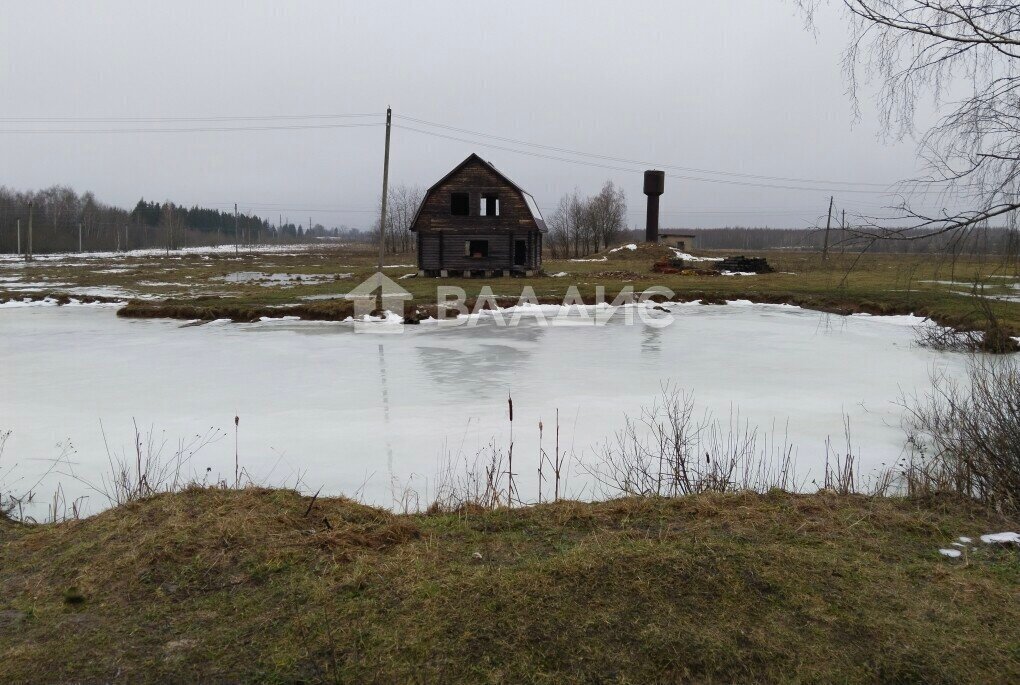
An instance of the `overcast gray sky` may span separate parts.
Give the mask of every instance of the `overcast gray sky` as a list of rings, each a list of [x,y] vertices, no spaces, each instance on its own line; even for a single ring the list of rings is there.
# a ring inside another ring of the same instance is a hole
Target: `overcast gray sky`
[[[866,101],[862,120],[855,125],[840,66],[847,31],[835,9],[821,14],[816,33],[807,32],[791,3],[757,0],[606,2],[301,2],[64,2],[3,0],[0,30],[0,185],[24,190],[62,183],[128,207],[141,198],[247,209],[275,221],[280,213],[294,221],[366,227],[371,223],[381,184],[383,130],[380,126],[243,131],[82,133],[80,129],[177,128],[379,123],[388,104],[402,126],[475,141],[465,142],[395,127],[391,160],[391,183],[429,185],[474,150],[535,195],[548,217],[560,196],[574,188],[592,194],[608,178],[627,190],[631,225],[643,224],[642,165],[600,160],[457,132],[403,119],[409,117],[470,131],[598,155],[704,170],[667,172],[691,178],[669,178],[662,202],[664,226],[807,226],[825,212],[831,188],[845,208],[871,210],[888,201],[871,187],[841,184],[892,182],[919,172],[913,143],[881,143],[874,109]],[[378,114],[372,117],[257,121],[81,121],[87,117],[164,118],[296,116]],[[745,178],[710,172],[842,182],[838,185]],[[521,150],[580,161],[584,164],[521,154]],[[743,183],[809,187],[804,189],[763,188]],[[70,130],[74,133],[27,133],[43,129]]]

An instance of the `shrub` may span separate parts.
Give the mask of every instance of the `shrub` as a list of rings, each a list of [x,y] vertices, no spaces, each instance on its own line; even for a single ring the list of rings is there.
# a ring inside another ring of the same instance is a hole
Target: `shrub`
[[[960,493],[990,504],[1004,512],[1020,512],[1020,365],[1015,358],[975,358],[971,362],[968,383],[960,384],[942,375],[935,375],[928,395],[908,405],[910,442],[913,451],[904,474],[909,493],[916,494],[944,491]]]

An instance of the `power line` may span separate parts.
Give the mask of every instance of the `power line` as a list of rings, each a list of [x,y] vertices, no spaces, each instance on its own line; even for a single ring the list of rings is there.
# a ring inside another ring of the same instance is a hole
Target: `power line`
[[[890,183],[879,183],[823,180],[762,175],[688,167],[615,157],[541,144],[479,132],[415,118],[404,115],[398,115],[399,118],[425,125],[490,139],[563,153],[654,168],[675,170],[694,173],[703,173],[753,179],[803,183],[812,183],[843,186],[862,186],[888,188]]]
[[[848,194],[899,196],[943,191],[939,190],[913,189],[906,193],[841,187],[845,186],[889,188],[888,184],[796,178],[704,169],[616,157],[537,143],[479,132],[408,116],[398,116],[403,119],[423,125],[487,139],[588,159],[582,160],[470,139],[400,124],[393,124],[399,128],[421,134],[538,158],[629,173],[635,169],[604,162],[643,167],[655,167],[685,172],[666,174],[671,178],[688,181],[771,189]],[[381,126],[382,122],[360,123],[339,123],[328,120],[382,116],[372,113],[271,115],[257,116],[155,117],[106,116],[86,117],[0,117],[0,122],[105,123],[130,122],[158,123],[205,122],[209,123],[295,121],[313,121],[317,123],[290,123],[232,126],[122,127],[88,128],[0,129],[0,134],[82,134],[230,132],[356,128]],[[710,174],[729,178],[711,178],[694,174]],[[816,184],[820,187],[795,184]]]
[[[478,141],[457,137],[398,124],[394,124],[395,127],[431,136],[482,146],[533,157],[555,160],[573,164],[633,173],[635,169],[631,168],[572,159],[532,151],[524,150]],[[715,179],[688,175],[674,174],[666,174],[667,177],[682,180],[762,188],[819,192],[831,192],[876,195],[897,195],[887,191],[795,186],[780,184],[763,183],[725,179]],[[642,164],[637,161],[633,164]]]
[[[92,129],[6,129],[0,128],[0,134],[91,134],[95,133],[104,134],[135,133],[172,133],[254,131],[289,130],[326,129],[373,127],[381,126],[381,123],[324,124],[245,126],[233,126],[221,127],[217,126],[199,127],[155,128],[114,128]]]
[[[382,113],[352,113],[346,114],[279,115],[245,116],[206,116],[202,117],[184,116],[144,116],[140,117],[132,116],[94,116],[72,117],[46,116],[0,116],[0,121],[23,122],[69,122],[76,123],[131,122],[211,122],[244,121],[303,120],[313,120],[366,117],[382,117]]]

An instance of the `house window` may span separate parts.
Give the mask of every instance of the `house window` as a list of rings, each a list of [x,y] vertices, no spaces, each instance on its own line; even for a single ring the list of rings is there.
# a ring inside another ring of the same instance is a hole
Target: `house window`
[[[470,211],[469,193],[456,192],[451,194],[451,215],[465,216],[469,215]]]
[[[477,259],[488,258],[489,240],[469,240],[465,242],[465,256],[471,258]]]
[[[485,195],[481,197],[480,215],[485,216],[499,216],[500,213],[499,200],[498,196],[494,195]]]

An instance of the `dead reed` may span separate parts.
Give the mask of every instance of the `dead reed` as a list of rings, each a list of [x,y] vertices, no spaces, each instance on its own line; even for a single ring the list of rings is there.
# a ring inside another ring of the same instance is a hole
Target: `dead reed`
[[[762,433],[740,417],[739,411],[733,410],[726,422],[720,421],[707,412],[695,417],[694,395],[666,383],[659,398],[636,418],[626,416],[625,427],[596,451],[596,461],[584,467],[588,474],[610,494],[665,497],[675,497],[705,492],[766,491],[774,488],[796,490],[793,448],[784,435],[781,441]]]
[[[931,386],[926,395],[909,399],[904,403],[908,411],[907,429],[911,451],[903,467],[902,476],[909,494],[927,494],[937,492],[958,493],[990,504],[1002,511],[1013,512],[1020,510],[1020,363],[1014,358],[984,358],[976,356],[970,360],[968,380],[963,385],[942,374],[933,374]]]
[[[67,474],[107,500],[113,506],[119,505],[163,492],[176,492],[193,485],[209,485],[205,480],[200,480],[191,468],[192,459],[203,449],[226,436],[220,429],[210,428],[204,433],[181,439],[170,449],[170,443],[164,434],[158,434],[152,427],[143,434],[133,419],[133,453],[117,452],[111,448],[104,427],[102,433],[107,455],[108,471],[96,480],[71,471]],[[235,476],[235,488],[240,485],[240,470]]]

